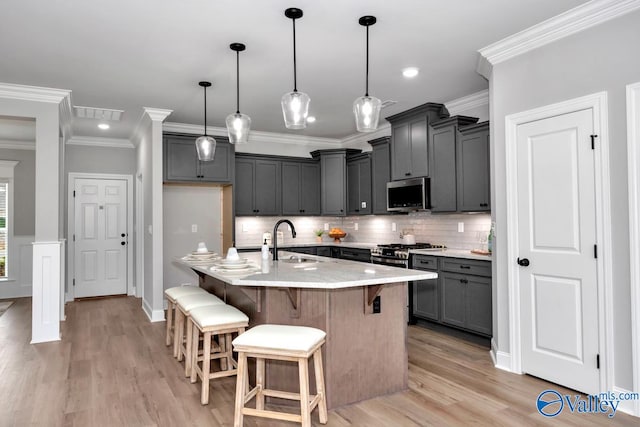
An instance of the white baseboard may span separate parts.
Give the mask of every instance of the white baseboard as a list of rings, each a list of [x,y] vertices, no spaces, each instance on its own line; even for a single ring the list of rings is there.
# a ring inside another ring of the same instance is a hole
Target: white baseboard
[[[135,285],[134,287],[132,287],[130,292],[128,292],[128,296],[133,296],[137,297],[137,293]]]
[[[637,417],[640,417],[640,413],[636,413],[636,406],[637,400],[624,400],[626,401],[621,401],[617,410]],[[615,394],[626,393],[632,393],[631,391],[614,386],[612,390]]]
[[[498,350],[495,342],[493,338],[491,340],[491,346],[490,355],[495,367],[512,373],[511,366],[511,357],[509,353],[503,352]]]
[[[151,322],[158,322],[165,321],[165,319],[164,310],[152,310],[152,309],[147,302],[148,301],[143,300],[142,302],[142,306],[143,310]]]

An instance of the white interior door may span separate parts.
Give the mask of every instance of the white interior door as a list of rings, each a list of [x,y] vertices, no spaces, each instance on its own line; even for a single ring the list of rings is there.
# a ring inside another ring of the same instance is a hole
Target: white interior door
[[[519,263],[520,300],[522,325],[522,371],[583,392],[595,394],[599,392],[598,358],[598,317],[597,284],[594,152],[591,145],[593,126],[591,110],[582,110],[520,125],[517,129],[517,152]]]
[[[75,268],[75,297],[86,297],[123,294],[127,294],[127,182],[123,180],[95,179],[75,179],[75,228],[74,232],[75,244],[74,264]]]

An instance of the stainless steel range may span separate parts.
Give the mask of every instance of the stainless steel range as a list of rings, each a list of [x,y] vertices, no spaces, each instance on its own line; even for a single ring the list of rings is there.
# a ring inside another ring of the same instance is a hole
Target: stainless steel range
[[[379,245],[375,248],[371,249],[371,262],[375,264],[389,265],[404,268],[408,268],[409,262],[409,250],[416,249],[437,250],[441,250],[446,247],[443,245],[436,245],[429,243],[417,243],[412,245],[398,244],[393,244]]]

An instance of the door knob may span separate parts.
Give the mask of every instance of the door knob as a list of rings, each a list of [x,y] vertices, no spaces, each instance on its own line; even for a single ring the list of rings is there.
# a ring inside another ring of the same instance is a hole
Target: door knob
[[[526,267],[530,265],[530,261],[526,258],[521,259],[519,258],[518,257],[517,262],[520,266]]]
[[[122,233],[121,236],[122,237],[124,238],[126,236],[125,233]]]
[[[123,245],[126,245],[126,242],[122,241],[121,244],[121,245],[125,246]]]

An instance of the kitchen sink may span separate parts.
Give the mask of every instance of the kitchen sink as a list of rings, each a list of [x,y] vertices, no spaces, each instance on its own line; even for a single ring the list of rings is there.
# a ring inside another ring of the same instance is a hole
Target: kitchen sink
[[[280,259],[281,262],[288,263],[292,263],[297,264],[306,263],[308,264],[321,262],[317,259],[313,258],[308,258],[301,256],[299,256],[293,255],[288,258],[282,259]]]

